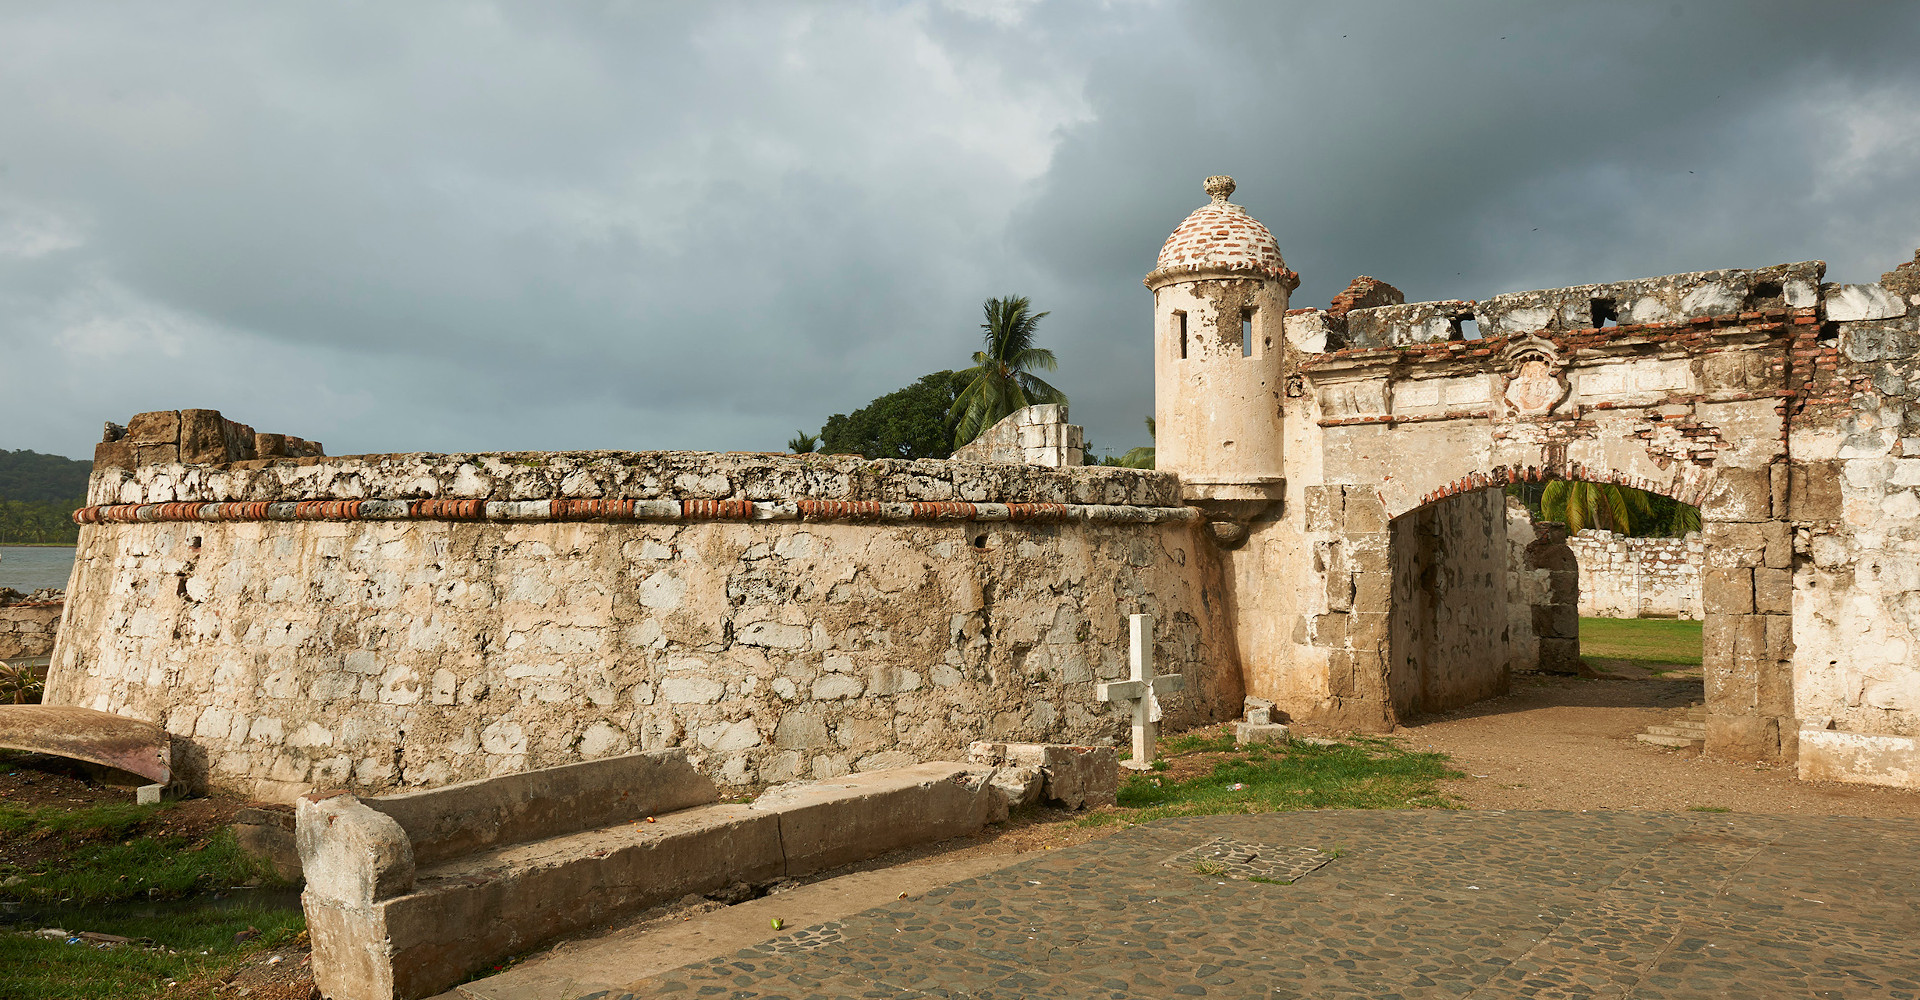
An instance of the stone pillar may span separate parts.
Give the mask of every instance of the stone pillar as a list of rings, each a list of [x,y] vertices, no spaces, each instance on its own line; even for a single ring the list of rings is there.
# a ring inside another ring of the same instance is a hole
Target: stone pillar
[[[1556,522],[1533,522],[1534,539],[1526,548],[1527,567],[1545,575],[1545,591],[1537,595],[1532,607],[1532,625],[1538,644],[1538,671],[1554,674],[1578,674],[1580,666],[1578,605],[1580,597],[1579,565],[1567,539],[1566,525]]]
[[[1792,611],[1792,530],[1786,518],[1787,465],[1783,462],[1757,470],[1724,469],[1714,495],[1704,506],[1703,649],[1708,753],[1734,759],[1770,761],[1795,757],[1797,724],[1794,718]]]

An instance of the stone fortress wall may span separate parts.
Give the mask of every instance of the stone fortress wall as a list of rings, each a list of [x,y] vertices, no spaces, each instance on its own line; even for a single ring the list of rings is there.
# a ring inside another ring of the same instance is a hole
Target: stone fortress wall
[[[0,660],[37,660],[51,655],[63,609],[63,597],[59,591],[41,591],[15,599],[11,597],[11,592],[0,592]]]
[[[1586,529],[1571,536],[1568,541],[1578,561],[1580,580],[1579,614],[1585,617],[1618,618],[1654,617],[1699,620],[1703,615],[1700,583],[1705,547],[1699,532],[1678,538],[1631,537],[1597,529]]]
[[[685,746],[716,780],[737,785],[829,776],[960,754],[971,740],[1114,743],[1124,718],[1094,698],[1096,682],[1125,676],[1128,613],[1155,614],[1160,670],[1185,674],[1188,692],[1164,706],[1176,726],[1234,717],[1243,699],[1216,561],[1166,475],[1132,470],[691,453],[534,453],[174,462],[97,467],[77,555],[68,625],[47,698],[153,721],[189,740],[188,774],[267,799],[287,800],[317,785],[371,791],[434,785],[642,749]]]

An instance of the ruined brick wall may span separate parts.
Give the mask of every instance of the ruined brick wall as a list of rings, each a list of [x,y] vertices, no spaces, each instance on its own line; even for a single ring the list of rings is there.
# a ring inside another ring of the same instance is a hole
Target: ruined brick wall
[[[1792,443],[1796,464],[1793,475],[1795,704],[1800,721],[1800,768],[1805,777],[1886,782],[1920,786],[1920,586],[1920,265],[1920,258],[1870,285],[1835,285],[1824,288],[1825,324],[1803,336],[1795,351],[1802,381]]]
[[[31,659],[48,656],[53,648],[64,604],[57,591],[50,595],[43,593],[17,601],[0,600],[0,660]]]
[[[442,783],[632,750],[685,745],[718,780],[738,784],[824,776],[958,753],[972,739],[1109,742],[1122,734],[1121,716],[1093,699],[1095,682],[1125,674],[1127,613],[1155,613],[1161,669],[1186,674],[1189,693],[1166,701],[1175,726],[1237,715],[1242,692],[1213,551],[1172,505],[1178,484],[1153,472],[742,455],[585,453],[488,456],[415,455],[101,470],[92,485],[94,500],[145,505],[110,509],[82,529],[68,627],[54,664],[48,699],[149,719],[186,738],[213,783],[280,801],[315,785],[377,790]],[[553,520],[566,510],[604,511],[609,501],[663,505],[678,521]],[[812,520],[795,502],[830,505],[840,519]]]
[[[1578,560],[1580,579],[1579,614],[1586,617],[1627,618],[1653,617],[1698,620],[1702,617],[1700,577],[1705,545],[1699,533],[1691,533],[1683,538],[1649,538],[1631,537],[1596,529],[1586,529],[1569,538],[1569,544]]]
[[[1389,561],[1393,577],[1387,682],[1394,711],[1402,721],[1418,715],[1441,712],[1506,692],[1510,684],[1508,546],[1505,494],[1497,490],[1483,490],[1425,506],[1393,520],[1389,532]]]

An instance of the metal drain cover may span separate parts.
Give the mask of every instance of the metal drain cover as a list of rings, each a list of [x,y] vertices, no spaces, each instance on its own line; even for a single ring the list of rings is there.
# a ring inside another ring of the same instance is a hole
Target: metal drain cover
[[[1167,867],[1195,874],[1237,879],[1289,883],[1325,865],[1337,855],[1306,847],[1269,845],[1218,838],[1177,854],[1162,863]]]

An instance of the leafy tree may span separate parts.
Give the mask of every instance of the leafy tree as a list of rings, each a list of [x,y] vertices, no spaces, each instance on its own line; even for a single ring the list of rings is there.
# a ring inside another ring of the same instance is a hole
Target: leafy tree
[[[1701,529],[1700,509],[1669,497],[1613,484],[1556,481],[1543,484],[1515,484],[1507,487],[1507,493],[1522,500],[1537,519],[1567,522],[1570,532],[1595,527],[1637,537],[1681,536]],[[1623,520],[1619,513],[1624,507],[1626,514]]]
[[[78,538],[79,526],[71,521],[71,513],[85,503],[81,498],[63,501],[34,501],[0,500],[0,543],[76,543]]]
[[[26,450],[10,451],[0,448],[0,500],[33,501],[62,501],[85,494],[92,463]]]
[[[948,458],[954,447],[948,416],[956,397],[970,381],[964,373],[942,371],[925,375],[913,384],[872,400],[867,406],[850,414],[833,414],[822,429],[817,451],[830,454],[860,454],[869,458]]]
[[[787,445],[789,451],[795,454],[807,454],[817,452],[820,439],[815,435],[809,434],[803,431],[796,431],[796,436],[790,439]]]
[[[972,441],[992,425],[1013,412],[1030,405],[1068,402],[1066,395],[1031,372],[1035,369],[1054,371],[1058,365],[1052,351],[1033,346],[1038,321],[1049,313],[1032,313],[1030,299],[1020,296],[988,299],[984,305],[986,322],[982,324],[986,349],[972,355],[976,366],[961,373],[970,379],[953,404],[951,411],[954,450]]]

